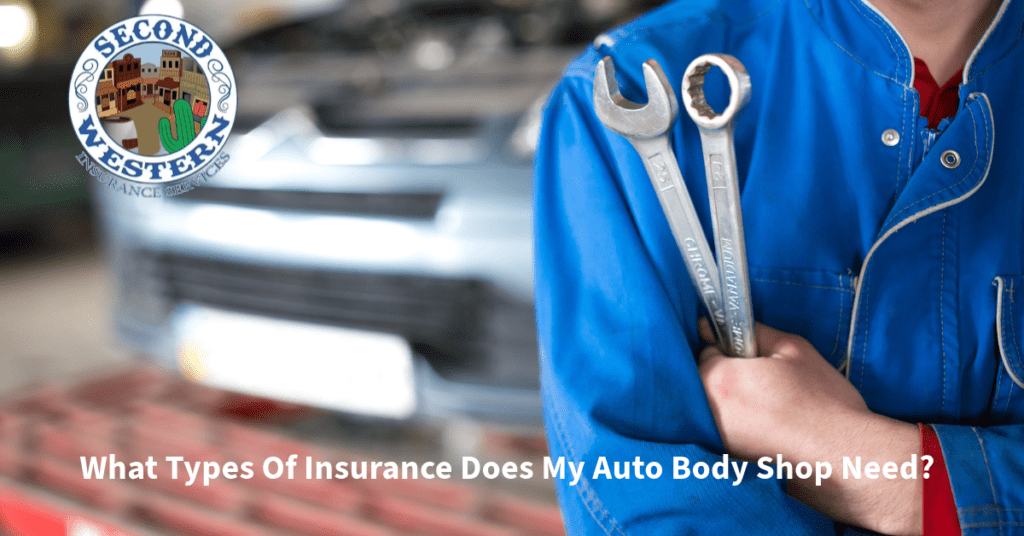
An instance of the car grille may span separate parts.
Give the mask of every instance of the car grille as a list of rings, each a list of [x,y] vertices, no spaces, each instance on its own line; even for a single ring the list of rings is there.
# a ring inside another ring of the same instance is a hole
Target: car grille
[[[537,384],[536,338],[532,304],[519,301],[504,295],[487,282],[476,280],[279,267],[197,257],[174,253],[141,251],[135,256],[140,275],[154,283],[166,304],[197,303],[245,313],[396,334],[404,337],[443,377],[484,383],[503,382],[525,387]]]
[[[385,216],[418,219],[434,219],[443,196],[441,192],[358,193],[346,192],[316,192],[305,190],[264,190],[235,188],[209,187],[195,189],[182,196],[172,198],[181,201],[216,203],[260,208],[338,213],[375,216]]]

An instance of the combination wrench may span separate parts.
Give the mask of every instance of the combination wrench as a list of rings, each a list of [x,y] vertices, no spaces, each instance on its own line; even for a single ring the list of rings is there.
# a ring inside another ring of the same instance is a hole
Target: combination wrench
[[[659,64],[653,59],[643,63],[643,72],[649,101],[642,105],[625,99],[620,92],[612,59],[607,56],[598,63],[594,81],[594,102],[596,113],[605,126],[628,140],[641,158],[683,258],[691,279],[710,315],[719,341],[726,341],[728,334],[720,275],[669,141],[669,131],[678,115],[678,106],[675,94]]]
[[[594,103],[596,113],[605,126],[628,140],[641,158],[684,260],[691,279],[711,317],[716,334],[726,354],[735,357],[756,357],[754,325],[750,302],[749,281],[733,138],[734,120],[738,112],[750,101],[751,83],[744,67],[736,58],[721,54],[708,54],[693,60],[683,76],[683,100],[688,113],[698,127],[701,136],[714,236],[718,257],[716,264],[693,205],[668,138],[668,133],[678,114],[678,107],[674,93],[657,61],[649,60],[642,65],[649,103],[642,105],[625,99],[620,92],[611,58],[603,58],[597,66],[594,82]],[[707,104],[703,91],[704,76],[714,66],[719,67],[728,79],[731,92],[728,106],[720,115]]]
[[[750,101],[751,85],[750,78],[741,62],[732,56],[721,54],[706,54],[695,59],[685,71],[682,82],[683,102],[688,113],[700,131],[721,284],[728,346],[727,354],[737,357],[755,357],[757,352],[750,300],[749,282],[734,142],[734,126],[736,115]],[[719,115],[707,104],[703,88],[705,75],[713,67],[718,67],[728,80],[731,91],[728,106]]]

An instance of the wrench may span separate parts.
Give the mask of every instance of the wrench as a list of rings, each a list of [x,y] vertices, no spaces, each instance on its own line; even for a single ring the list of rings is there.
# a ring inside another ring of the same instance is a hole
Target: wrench
[[[659,64],[653,59],[644,62],[643,69],[649,103],[642,105],[626,100],[620,93],[612,58],[604,57],[597,66],[594,83],[594,102],[596,113],[606,127],[628,139],[641,158],[663,209],[692,281],[710,315],[719,341],[727,334],[719,273],[708,243],[669,142],[668,133],[678,114],[676,96]]]
[[[734,126],[736,114],[750,101],[751,82],[743,64],[733,57],[725,54],[706,54],[695,59],[684,73],[682,84],[684,106],[700,131],[719,268],[725,313],[725,326],[728,343],[727,354],[736,357],[755,357],[757,353],[750,299],[749,283],[734,143]],[[728,79],[731,91],[728,106],[720,115],[706,103],[703,87],[705,74],[714,66],[718,66]]]

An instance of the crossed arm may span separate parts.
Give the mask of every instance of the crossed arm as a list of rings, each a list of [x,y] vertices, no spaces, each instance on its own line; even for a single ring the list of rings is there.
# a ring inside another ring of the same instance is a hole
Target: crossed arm
[[[734,456],[751,461],[761,457],[781,455],[792,462],[829,462],[833,468],[842,467],[842,458],[860,456],[864,462],[905,462],[921,452],[918,426],[872,413],[856,389],[804,339],[758,324],[756,336],[760,359],[728,359],[712,344],[699,355],[699,371],[726,450]],[[841,479],[835,473],[818,487],[813,478],[792,480],[788,489],[790,495],[833,519],[886,534],[909,535],[921,533],[922,482],[915,479]],[[702,318],[700,329],[703,340],[712,342],[713,334],[709,325]]]

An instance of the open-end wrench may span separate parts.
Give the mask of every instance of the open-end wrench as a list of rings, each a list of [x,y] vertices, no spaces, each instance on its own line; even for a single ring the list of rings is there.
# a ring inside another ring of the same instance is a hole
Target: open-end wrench
[[[706,54],[695,59],[685,71],[682,82],[683,99],[687,112],[699,128],[704,156],[714,233],[725,313],[726,334],[728,342],[727,354],[736,357],[755,357],[757,352],[750,300],[749,280],[744,239],[737,168],[734,145],[734,120],[737,114],[750,100],[751,87],[750,78],[741,62],[732,56],[721,54]],[[714,66],[719,67],[728,80],[731,91],[728,107],[719,115],[707,104],[703,89],[705,74]]]
[[[679,114],[676,96],[659,64],[652,59],[642,64],[649,103],[642,105],[626,100],[620,93],[612,59],[605,56],[597,66],[594,83],[594,102],[596,113],[606,127],[629,140],[641,158],[656,192],[692,281],[710,314],[720,342],[727,335],[720,279],[710,248],[686,187],[668,137],[670,129]]]

